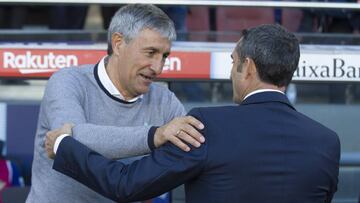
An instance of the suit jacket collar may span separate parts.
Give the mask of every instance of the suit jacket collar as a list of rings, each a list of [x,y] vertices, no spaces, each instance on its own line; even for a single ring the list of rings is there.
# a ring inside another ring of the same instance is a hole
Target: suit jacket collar
[[[240,105],[244,105],[260,103],[277,102],[279,102],[285,104],[291,108],[295,110],[296,110],[285,95],[281,93],[275,92],[260,92],[262,93],[257,93],[246,98]]]

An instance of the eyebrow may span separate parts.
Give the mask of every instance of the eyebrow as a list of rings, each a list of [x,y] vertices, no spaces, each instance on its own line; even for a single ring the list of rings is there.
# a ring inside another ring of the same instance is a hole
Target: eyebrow
[[[153,47],[147,47],[143,49],[145,50],[149,50],[158,52],[161,51],[157,48]]]

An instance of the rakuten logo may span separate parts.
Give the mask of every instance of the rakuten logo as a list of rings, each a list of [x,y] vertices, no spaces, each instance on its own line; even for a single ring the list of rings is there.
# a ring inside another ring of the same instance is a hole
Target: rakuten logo
[[[27,52],[23,55],[17,55],[11,52],[4,52],[3,55],[3,67],[6,68],[16,68],[23,69],[27,68],[34,69],[54,69],[67,67],[72,66],[77,66],[78,64],[78,58],[74,55],[55,55],[51,52],[50,52],[46,55],[40,55],[34,54],[33,55],[31,51],[25,51]]]
[[[163,69],[165,71],[181,71],[181,62],[180,58],[176,57],[170,57],[166,59],[165,62]]]

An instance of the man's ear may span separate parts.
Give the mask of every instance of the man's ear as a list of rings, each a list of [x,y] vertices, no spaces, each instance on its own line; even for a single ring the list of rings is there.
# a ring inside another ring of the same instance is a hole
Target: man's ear
[[[118,55],[119,55],[119,52],[122,45],[124,45],[125,41],[123,34],[116,32],[112,34],[111,41],[113,52],[113,54]]]
[[[244,63],[247,68],[247,72],[246,76],[248,77],[252,76],[250,77],[257,77],[257,73],[258,75],[255,63],[253,60],[253,59],[247,57],[246,56],[245,61]]]

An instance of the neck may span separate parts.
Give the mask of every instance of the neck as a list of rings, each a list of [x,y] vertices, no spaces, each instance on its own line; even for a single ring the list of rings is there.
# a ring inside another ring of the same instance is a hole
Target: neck
[[[258,90],[265,89],[277,90],[283,92],[285,92],[285,87],[279,87],[275,85],[270,84],[262,82],[259,82],[248,88],[248,92],[247,90],[243,97],[244,98],[251,93]]]
[[[271,89],[280,91],[285,92],[285,87],[283,86],[284,87],[279,87],[275,85],[264,83],[262,83],[257,89],[253,90],[253,91],[261,89]]]

